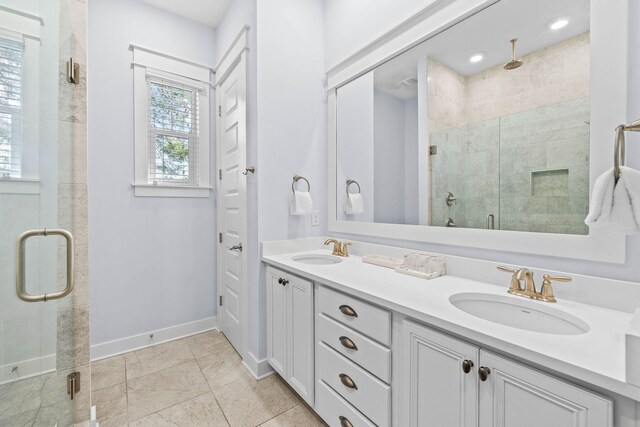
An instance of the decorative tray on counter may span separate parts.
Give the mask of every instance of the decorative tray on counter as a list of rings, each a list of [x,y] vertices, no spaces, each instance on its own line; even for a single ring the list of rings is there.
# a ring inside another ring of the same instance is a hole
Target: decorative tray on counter
[[[387,256],[377,255],[362,255],[362,261],[366,263],[372,264],[388,268],[395,269],[403,265],[404,264],[404,260],[400,258],[396,258]]]

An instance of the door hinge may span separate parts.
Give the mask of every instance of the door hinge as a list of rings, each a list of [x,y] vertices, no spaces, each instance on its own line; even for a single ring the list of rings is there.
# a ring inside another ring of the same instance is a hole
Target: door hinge
[[[223,237],[222,233],[219,233],[219,243],[222,243],[223,241]]]
[[[223,296],[219,296],[219,305],[222,306],[223,304]]]
[[[219,117],[222,117],[221,112],[221,106],[219,106],[218,109],[218,113]]]
[[[73,372],[67,376],[67,393],[71,399],[69,400],[74,400],[75,395],[80,391],[80,372]]]

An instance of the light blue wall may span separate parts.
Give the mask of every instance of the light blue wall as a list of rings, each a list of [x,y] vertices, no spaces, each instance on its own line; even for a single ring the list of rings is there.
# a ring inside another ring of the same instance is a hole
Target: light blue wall
[[[134,174],[133,140],[134,134],[132,53],[128,46],[133,43],[200,63],[213,65],[215,60],[215,33],[212,29],[134,0],[91,0],[88,4],[88,165],[89,187],[89,271],[91,287],[91,345],[98,344],[214,316],[216,312],[215,263],[215,197],[198,199],[134,197],[132,185]]]
[[[324,60],[323,17],[323,0],[269,0],[258,2],[257,26],[258,30],[258,176],[260,180],[259,197],[259,241],[321,236],[326,234],[327,191],[326,110],[323,69]],[[320,211],[322,223],[318,226],[312,226],[310,216],[294,217],[289,214],[292,177],[296,174],[303,175],[309,180],[315,209]],[[259,341],[256,356],[266,357],[265,275],[262,269],[259,283],[259,303],[254,314],[258,322]]]

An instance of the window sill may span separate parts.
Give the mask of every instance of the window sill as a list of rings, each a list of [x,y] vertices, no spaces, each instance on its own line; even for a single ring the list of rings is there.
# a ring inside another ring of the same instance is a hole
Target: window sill
[[[212,187],[198,186],[186,186],[164,185],[140,184],[133,184],[134,190],[134,195],[137,197],[159,197],[182,198],[207,198],[211,196]]]
[[[30,179],[0,179],[0,194],[40,194],[40,180]]]

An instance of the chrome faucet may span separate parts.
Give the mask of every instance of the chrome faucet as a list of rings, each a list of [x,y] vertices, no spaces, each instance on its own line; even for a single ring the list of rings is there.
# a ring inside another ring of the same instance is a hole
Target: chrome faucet
[[[334,245],[332,254],[336,256],[347,257],[349,256],[348,250],[348,246],[352,246],[352,243],[345,242],[341,242],[335,239],[329,239],[325,241],[324,245],[328,245],[331,243],[335,244]]]
[[[533,272],[525,268],[515,269],[502,266],[496,267],[502,271],[512,273],[512,277],[508,291],[511,294],[541,301],[553,303],[557,301],[554,295],[552,287],[552,281],[565,282],[571,282],[573,278],[566,276],[561,276],[553,277],[549,275],[544,275],[542,287],[539,292],[536,289]],[[524,287],[522,283],[524,281]]]

